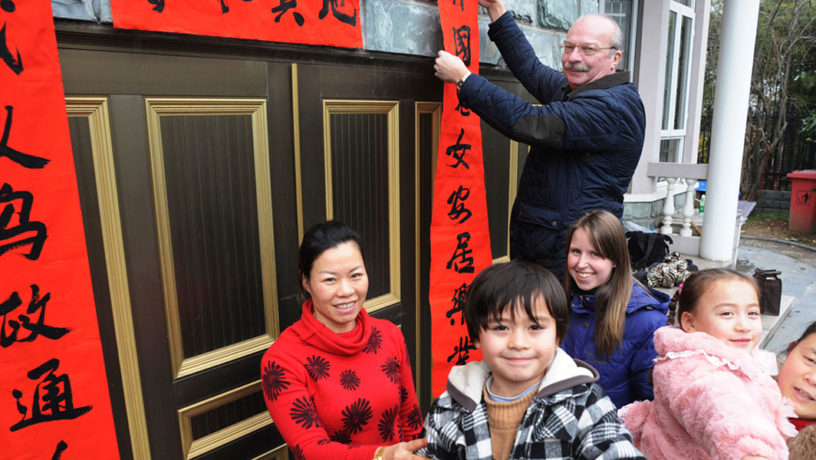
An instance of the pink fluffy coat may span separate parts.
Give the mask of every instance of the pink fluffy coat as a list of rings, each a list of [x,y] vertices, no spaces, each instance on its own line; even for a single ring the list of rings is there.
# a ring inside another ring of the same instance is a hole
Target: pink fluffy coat
[[[728,346],[711,336],[701,332],[687,333],[676,327],[667,326],[655,331],[654,343],[658,356],[654,369],[654,401],[640,401],[626,406],[618,413],[633,435],[637,447],[650,459],[739,459],[746,455],[756,455],[772,459],[788,459],[786,439],[796,434],[795,428],[786,418],[793,415],[792,405],[783,398],[773,377],[760,367],[753,355]]]

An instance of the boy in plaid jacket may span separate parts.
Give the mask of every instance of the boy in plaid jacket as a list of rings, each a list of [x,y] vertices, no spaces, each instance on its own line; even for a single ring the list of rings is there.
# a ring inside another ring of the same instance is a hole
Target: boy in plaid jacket
[[[455,367],[450,372],[446,391],[432,406],[425,425],[429,445],[423,454],[436,459],[496,460],[542,458],[553,459],[646,459],[635,447],[630,434],[616,416],[616,407],[595,382],[599,376],[591,366],[571,358],[558,346],[565,333],[569,316],[567,299],[562,288],[554,276],[538,264],[516,260],[488,267],[475,278],[468,292],[465,315],[470,337],[483,352],[483,361]]]

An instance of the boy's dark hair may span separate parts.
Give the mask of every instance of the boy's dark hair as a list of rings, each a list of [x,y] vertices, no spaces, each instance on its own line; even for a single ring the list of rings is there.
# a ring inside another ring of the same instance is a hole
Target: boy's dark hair
[[[569,314],[567,298],[559,282],[553,274],[539,264],[527,261],[514,260],[510,262],[495,264],[486,268],[476,276],[469,288],[465,308],[465,316],[471,341],[478,342],[481,329],[486,329],[489,321],[499,319],[506,310],[510,310],[511,318],[515,315],[517,305],[522,306],[529,318],[535,321],[533,310],[534,303],[539,297],[543,299],[550,314],[555,320],[557,338],[560,344],[565,335],[568,325]]]
[[[308,278],[315,260],[324,252],[341,244],[349,241],[354,242],[357,246],[363,259],[365,259],[360,235],[347,225],[339,221],[332,220],[323,223],[319,223],[313,226],[305,233],[299,249],[298,265],[297,269],[298,273],[298,281],[301,282],[301,292],[304,298],[310,298],[308,294],[303,288],[302,283],[303,277]]]
[[[758,286],[753,278],[746,275],[730,269],[717,268],[715,269],[707,269],[694,273],[686,279],[683,283],[679,296],[676,316],[678,323],[682,325],[682,316],[684,312],[692,313],[695,309],[699,300],[714,282],[726,280],[736,280],[743,281],[753,287],[759,299],[759,290]]]

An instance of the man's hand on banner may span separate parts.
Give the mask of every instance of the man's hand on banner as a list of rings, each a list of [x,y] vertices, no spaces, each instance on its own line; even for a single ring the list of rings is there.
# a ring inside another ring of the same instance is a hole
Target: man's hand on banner
[[[506,8],[501,0],[479,0],[479,5],[487,9],[489,16],[493,22],[506,12]]]
[[[460,58],[449,53],[443,50],[440,50],[437,55],[434,66],[435,76],[445,82],[456,83],[467,77],[471,73]]]

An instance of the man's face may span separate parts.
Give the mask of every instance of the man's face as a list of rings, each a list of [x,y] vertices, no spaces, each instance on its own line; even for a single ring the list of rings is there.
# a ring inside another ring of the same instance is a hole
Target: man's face
[[[565,47],[561,60],[564,73],[570,86],[573,90],[580,86],[601,78],[614,72],[621,59],[621,50],[609,50],[615,29],[608,19],[596,16],[581,17],[568,31],[565,44],[574,48],[569,53]],[[582,46],[585,50],[588,47],[597,49],[593,56],[589,56],[581,50]]]

